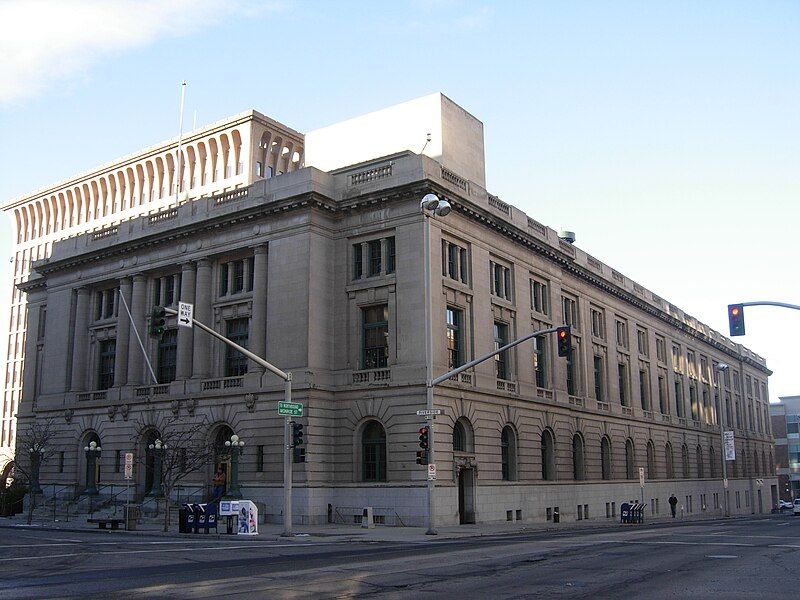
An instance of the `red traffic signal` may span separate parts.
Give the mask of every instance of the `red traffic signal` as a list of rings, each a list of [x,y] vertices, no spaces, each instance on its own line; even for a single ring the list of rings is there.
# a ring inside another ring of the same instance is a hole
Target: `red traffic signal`
[[[743,304],[733,304],[728,306],[729,329],[731,337],[736,336],[741,336],[745,335],[745,327],[743,309]]]
[[[558,348],[558,357],[569,357],[571,353],[571,330],[569,326],[558,327],[556,333]]]
[[[423,450],[428,450],[428,426],[419,429],[419,447]]]
[[[416,464],[420,465],[424,465],[428,464],[428,454],[426,450],[421,450],[416,452]]]

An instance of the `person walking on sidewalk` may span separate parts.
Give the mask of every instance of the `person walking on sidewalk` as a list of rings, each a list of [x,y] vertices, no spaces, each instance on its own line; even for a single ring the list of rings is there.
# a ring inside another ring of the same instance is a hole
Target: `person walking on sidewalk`
[[[677,497],[673,493],[670,497],[668,501],[670,506],[672,518],[676,518],[676,509],[678,502],[678,501]]]

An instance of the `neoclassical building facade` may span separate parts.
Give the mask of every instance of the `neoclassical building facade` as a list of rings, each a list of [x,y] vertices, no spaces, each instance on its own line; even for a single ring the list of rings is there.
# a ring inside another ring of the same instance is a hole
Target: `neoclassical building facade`
[[[239,467],[243,495],[260,503],[268,521],[282,519],[283,418],[276,413],[284,382],[198,330],[178,327],[171,317],[160,340],[146,335],[151,307],[193,302],[196,318],[293,375],[293,398],[305,406],[306,462],[295,465],[294,514],[298,522],[350,521],[369,505],[385,524],[423,524],[426,516],[426,469],[415,463],[421,419],[415,411],[425,408],[424,239],[419,200],[429,192],[449,201],[454,211],[431,221],[431,299],[435,376],[530,333],[567,323],[573,330],[573,354],[560,359],[552,339],[543,334],[438,386],[435,391],[437,466],[436,510],[439,523],[562,520],[615,518],[622,502],[643,496],[652,515],[666,515],[673,492],[688,515],[721,515],[724,488],[733,514],[768,511],[777,497],[765,361],[585,252],[482,187],[482,164],[448,159],[459,139],[436,160],[407,150],[327,171],[299,163],[274,177],[255,176],[268,163],[250,134],[248,180],[235,187],[121,218],[101,228],[53,241],[17,285],[27,314],[19,424],[50,418],[59,424],[58,457],[42,467],[42,482],[82,489],[88,477],[83,449],[92,439],[102,445],[103,456],[94,476],[101,485],[124,483],[120,461],[125,452],[136,452],[147,465],[147,446],[169,417],[203,425],[206,443],[218,446],[233,433],[246,442]],[[189,476],[183,494],[207,495],[213,469],[229,460],[221,448],[206,469]],[[729,462],[727,489],[721,479],[720,420],[735,433],[736,460]],[[146,468],[136,470],[134,493],[139,499],[153,488]],[[729,364],[725,382],[718,381],[716,365]],[[466,113],[460,131],[478,131]],[[287,153],[301,152],[302,138]]]

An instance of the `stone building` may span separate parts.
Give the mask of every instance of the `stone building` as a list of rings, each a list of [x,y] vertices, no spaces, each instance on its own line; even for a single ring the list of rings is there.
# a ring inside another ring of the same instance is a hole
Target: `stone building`
[[[307,462],[295,465],[294,515],[301,523],[351,519],[372,505],[379,521],[398,524],[424,523],[426,470],[415,463],[420,419],[414,412],[425,407],[424,248],[420,199],[429,192],[449,201],[454,211],[431,221],[433,370],[436,376],[526,334],[566,323],[572,327],[574,351],[569,360],[557,356],[554,342],[545,334],[436,387],[437,503],[439,523],[531,520],[616,518],[620,503],[643,496],[651,514],[667,514],[669,494],[676,493],[686,514],[720,514],[723,494],[718,418],[736,433],[737,460],[729,464],[729,498],[732,513],[762,512],[776,502],[765,361],[588,254],[484,188],[483,124],[445,97],[437,94],[302,136],[253,112],[238,127],[252,128],[234,164],[240,178],[235,187],[154,203],[128,201],[89,202],[92,213],[119,215],[91,231],[45,229],[52,238],[18,287],[27,316],[19,423],[53,417],[60,424],[59,457],[42,468],[43,482],[74,485],[122,483],[121,454],[133,450],[146,462],[146,447],[166,415],[206,424],[207,443],[218,445],[234,433],[247,442],[239,469],[243,495],[262,503],[267,520],[281,519],[283,423],[275,408],[283,393],[283,382],[199,331],[176,327],[172,318],[161,340],[146,336],[148,315],[154,305],[195,304],[195,317],[294,375],[293,398],[305,405]],[[40,226],[22,202],[13,205],[23,247]],[[88,475],[83,448],[92,439],[103,445],[101,468]],[[206,493],[215,464],[187,480],[184,493]],[[292,139],[293,146],[256,142],[264,123]],[[76,210],[63,208],[56,194],[56,223],[75,223]],[[716,365],[728,363],[725,398],[720,401]],[[140,332],[158,381],[152,382],[134,330]],[[152,488],[145,468],[135,480],[137,498]],[[352,132],[370,131],[381,140],[372,147]],[[400,133],[380,136],[387,122]],[[639,486],[639,468],[646,472],[644,492]],[[150,424],[148,433],[136,434],[140,423]],[[221,450],[216,463],[229,460]]]
[[[780,397],[778,403],[770,404],[769,408],[775,447],[775,463],[781,500],[791,501],[795,498],[800,498],[800,396]]]

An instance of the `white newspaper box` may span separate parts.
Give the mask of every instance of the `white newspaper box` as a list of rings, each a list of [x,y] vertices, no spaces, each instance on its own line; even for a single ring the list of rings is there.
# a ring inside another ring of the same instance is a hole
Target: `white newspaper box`
[[[258,535],[258,511],[256,505],[252,501],[246,500],[221,500],[219,507],[219,515],[235,517],[236,527],[236,533],[239,535]]]

